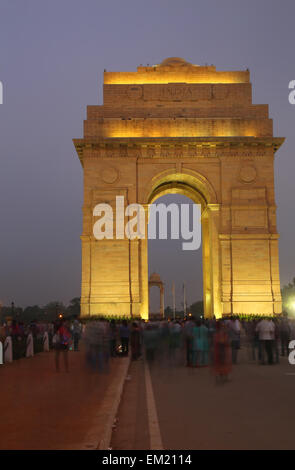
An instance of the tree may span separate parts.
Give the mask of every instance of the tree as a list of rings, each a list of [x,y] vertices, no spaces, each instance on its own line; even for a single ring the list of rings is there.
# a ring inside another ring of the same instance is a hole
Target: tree
[[[43,307],[44,315],[44,320],[49,321],[53,321],[57,319],[60,314],[64,315],[66,308],[61,301],[52,301]]]
[[[71,300],[69,305],[67,308],[67,314],[70,316],[79,316],[80,314],[80,297],[76,297],[72,299]]]
[[[164,311],[164,314],[165,318],[172,318],[173,316],[173,311],[170,306],[167,306]]]
[[[37,305],[33,305],[35,306],[27,306],[24,310],[20,318],[20,320],[26,322],[24,323],[28,323],[34,320],[42,320],[43,318],[43,309]]]
[[[199,318],[204,315],[204,308],[203,301],[196,301],[191,305],[189,309],[189,314],[190,312],[195,319]]]
[[[0,309],[0,324],[6,321],[7,318],[11,318],[17,320],[21,320],[22,322],[23,314],[23,309],[20,307],[19,307],[3,306],[1,304]]]

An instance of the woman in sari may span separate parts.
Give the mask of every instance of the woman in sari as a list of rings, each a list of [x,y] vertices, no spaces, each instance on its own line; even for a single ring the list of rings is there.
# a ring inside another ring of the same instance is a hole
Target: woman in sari
[[[12,339],[10,335],[6,337],[4,344],[4,361],[5,363],[12,362],[13,360],[13,356]]]
[[[34,355],[34,343],[33,334],[31,328],[30,328],[28,332],[27,338],[26,341],[26,358],[33,357]]]

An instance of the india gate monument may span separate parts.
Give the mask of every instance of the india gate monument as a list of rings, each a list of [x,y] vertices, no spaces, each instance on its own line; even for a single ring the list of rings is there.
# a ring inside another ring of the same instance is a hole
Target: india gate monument
[[[149,205],[161,196],[169,193],[185,195],[202,207],[203,300],[206,317],[220,317],[232,314],[272,315],[281,313],[278,243],[274,186],[274,156],[284,139],[273,136],[273,125],[268,113],[268,105],[252,103],[252,92],[249,71],[217,71],[215,66],[200,66],[191,64],[180,58],[168,58],[158,65],[138,67],[136,72],[104,72],[103,105],[87,106],[87,118],[84,122],[84,137],[73,141],[84,171],[84,192],[82,246],[82,276],[81,315],[115,315],[149,318],[148,238],[118,238],[97,240],[92,233],[96,218],[92,211],[98,203],[108,203],[116,213],[116,196],[124,196],[124,204],[140,203],[148,213]]]

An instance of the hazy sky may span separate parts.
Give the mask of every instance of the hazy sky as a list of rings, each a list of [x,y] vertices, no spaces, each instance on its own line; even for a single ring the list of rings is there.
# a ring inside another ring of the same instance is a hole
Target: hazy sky
[[[232,70],[250,68],[254,103],[269,103],[275,135],[287,137],[286,142],[278,153],[275,165],[276,194],[278,209],[278,226],[280,233],[280,268],[282,285],[295,275],[294,222],[295,124],[295,107],[288,103],[288,82],[295,78],[294,55],[294,28],[295,0],[272,1],[268,0],[180,0],[57,0],[0,0],[0,79],[4,87],[4,104],[0,105],[0,210],[1,232],[0,257],[0,298],[6,305],[13,300],[17,305],[42,304],[57,299],[65,302],[80,294],[80,239],[82,215],[82,170],[71,140],[82,136],[86,105],[102,103],[102,76],[104,68],[110,71],[135,71],[138,64],[155,64],[170,56],[179,56],[199,65],[214,64],[218,70]],[[175,279],[180,303],[181,285],[186,280],[189,303],[201,297],[201,251],[191,254],[181,252],[176,242],[166,243],[153,241],[150,256],[150,268],[158,270],[167,286],[166,304],[171,303],[171,281]]]

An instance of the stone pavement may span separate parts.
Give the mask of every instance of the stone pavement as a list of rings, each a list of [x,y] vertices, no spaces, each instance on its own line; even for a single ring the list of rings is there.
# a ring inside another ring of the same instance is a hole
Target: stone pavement
[[[110,371],[107,375],[91,372],[85,367],[85,360],[83,352],[69,352],[69,359],[70,366],[68,374],[64,371],[62,361],[60,373],[55,372],[54,356],[53,352],[39,354],[32,358],[24,359],[0,366],[0,449],[92,449],[98,447],[105,436],[108,419],[113,409],[114,401],[118,399],[117,394],[125,374],[129,358],[116,358],[111,360]]]
[[[240,355],[240,364],[234,366],[229,382],[218,386],[209,368],[194,369],[183,366],[181,360],[174,364],[159,358],[149,368],[152,381],[152,390],[157,416],[157,425],[164,449],[295,449],[294,427],[295,419],[294,397],[295,393],[295,366],[290,366],[286,358],[281,358],[279,365],[265,366],[249,362],[243,350]],[[142,360],[135,364],[131,363],[130,372],[131,380],[125,388],[118,414],[118,425],[113,435],[111,447],[115,449],[153,449],[151,442],[148,404],[145,369],[147,364]]]

